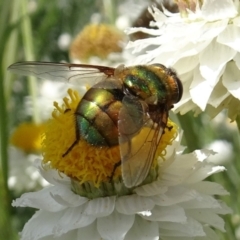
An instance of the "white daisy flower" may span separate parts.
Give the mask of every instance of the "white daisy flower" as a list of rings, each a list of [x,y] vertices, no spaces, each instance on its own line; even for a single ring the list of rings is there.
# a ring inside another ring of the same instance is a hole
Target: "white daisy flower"
[[[40,191],[25,194],[11,203],[15,207],[31,207],[39,209],[26,224],[21,234],[21,240],[74,239],[119,239],[130,240],[137,239],[158,240],[183,239],[187,240],[198,239],[218,239],[214,229],[224,231],[224,221],[219,215],[229,214],[231,210],[221,201],[214,198],[215,195],[225,195],[229,194],[218,184],[204,180],[209,176],[226,169],[223,167],[214,165],[206,161],[213,151],[205,150],[199,150],[189,154],[183,154],[184,149],[180,144],[181,136],[175,140],[177,129],[176,125],[169,120],[168,127],[163,135],[157,151],[158,157],[154,160],[155,165],[142,185],[138,187],[126,188],[120,179],[121,173],[120,169],[116,170],[111,182],[109,182],[109,175],[112,171],[114,164],[119,161],[118,148],[108,150],[94,147],[81,140],[76,145],[68,154],[62,157],[65,148],[71,142],[75,132],[73,116],[70,112],[75,112],[79,97],[75,91],[69,91],[70,101],[65,100],[65,106],[59,107],[58,103],[52,119],[50,120],[43,145],[44,157],[43,161],[38,160],[38,167],[42,176],[52,185]]]
[[[52,239],[70,239],[76,239],[80,236],[84,239],[156,239],[172,239],[172,237],[182,237],[187,240],[202,237],[199,239],[209,239],[213,236],[218,239],[211,227],[224,231],[224,222],[219,215],[230,213],[230,209],[222,202],[214,198],[214,195],[226,195],[227,193],[219,184],[206,181],[204,179],[213,174],[224,170],[224,167],[214,166],[206,162],[207,157],[212,153],[207,150],[201,150],[188,154],[182,154],[182,147],[179,146],[179,142],[174,142],[170,149],[168,149],[169,156],[166,160],[161,162],[161,167],[159,173],[159,179],[153,183],[136,188],[133,194],[119,197],[115,196],[102,197],[91,199],[77,195],[71,189],[71,179],[53,170],[45,171],[39,161],[39,170],[44,178],[53,185],[38,192],[27,193],[22,195],[19,199],[15,200],[12,205],[16,207],[31,207],[39,209],[24,227],[21,236],[23,240]]]
[[[208,0],[198,1],[191,1],[177,1],[181,12],[177,13],[171,13],[166,10],[162,12],[156,8],[149,9],[155,21],[152,25],[158,29],[151,29],[141,28],[128,30],[128,34],[138,31],[142,31],[152,35],[154,37],[129,43],[127,48],[134,48],[133,53],[144,53],[135,60],[136,64],[142,63],[157,62],[173,67],[177,71],[179,76],[183,83],[184,91],[183,98],[179,103],[175,105],[175,112],[185,113],[192,110],[198,113],[202,111],[206,111],[213,117],[219,113],[223,108],[227,108],[230,119],[235,119],[240,112],[240,29],[239,0]]]

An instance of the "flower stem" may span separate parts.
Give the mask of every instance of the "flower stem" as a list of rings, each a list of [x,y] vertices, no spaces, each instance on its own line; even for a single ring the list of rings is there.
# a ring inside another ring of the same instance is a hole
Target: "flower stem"
[[[238,115],[236,119],[236,123],[238,128],[239,134],[240,132],[240,116]]]
[[[8,146],[8,124],[6,104],[5,83],[4,84],[5,78],[5,74],[3,73],[4,65],[3,60],[4,62],[4,54],[5,46],[7,41],[7,37],[9,17],[11,11],[12,3],[14,6],[14,1],[8,0],[10,1],[3,1],[1,5],[0,20],[1,18],[0,37],[0,57],[1,61],[0,74],[0,130],[0,204],[1,202],[0,211],[0,233],[1,239],[9,239],[9,240],[13,239],[14,232],[12,228],[10,210],[10,195],[8,187],[8,156],[7,152]]]
[[[199,122],[197,118],[192,116],[192,113],[185,113],[187,114],[183,115],[178,114],[177,116],[182,129],[184,130],[184,134],[183,135],[185,142],[185,143],[187,146],[187,151],[190,152],[194,151],[194,150],[202,148],[201,147],[201,145],[199,141],[199,137],[197,132],[199,131],[198,124],[195,122]]]
[[[34,50],[33,44],[33,40],[32,36],[33,36],[30,18],[28,13],[27,11],[28,1],[26,0],[22,0],[21,3],[21,9],[23,18],[22,21],[22,26],[21,24],[22,30],[23,42],[25,54],[25,60],[30,61],[34,60],[34,53],[33,48]],[[38,111],[37,104],[37,80],[35,77],[31,76],[29,78],[28,76],[28,81],[29,91],[32,98],[33,106],[33,122],[38,123],[40,122],[39,109]]]

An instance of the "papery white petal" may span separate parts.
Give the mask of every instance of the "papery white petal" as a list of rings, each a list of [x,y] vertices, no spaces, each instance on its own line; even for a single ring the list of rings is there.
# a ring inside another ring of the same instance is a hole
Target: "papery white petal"
[[[103,239],[110,240],[123,240],[125,236],[134,223],[135,216],[133,215],[127,215],[119,213],[115,210],[110,216],[99,218],[97,220],[97,227],[98,231]]]
[[[238,99],[240,99],[240,71],[239,69],[234,62],[229,62],[227,66],[222,78],[223,85],[225,86],[232,95]]]
[[[232,24],[230,25],[228,25],[223,32],[219,34],[219,36],[217,38],[217,42],[224,44],[232,48],[238,52],[240,52],[240,28]]]
[[[211,150],[207,149],[202,149],[200,150],[196,150],[193,152],[198,160],[199,161],[203,162],[204,161],[211,155],[216,153],[215,152]]]
[[[58,220],[55,225],[53,231],[55,236],[61,236],[61,235],[70,231],[74,229],[76,229],[87,226],[95,221],[96,217],[94,216],[88,216],[83,214],[84,207],[82,205],[81,207],[69,208],[66,210]]]
[[[206,233],[206,237],[200,240],[219,240],[219,237],[214,230],[207,226],[202,227],[204,228],[204,232]]]
[[[199,164],[196,168],[194,172],[186,179],[185,179],[184,183],[188,184],[192,183],[191,184],[201,181],[215,173],[224,171],[225,169],[226,171],[225,167],[219,166],[212,166],[207,164],[201,165]]]
[[[198,198],[200,195],[196,191],[183,186],[177,186],[175,187],[169,187],[168,191],[166,193],[157,195],[152,197],[156,205],[163,206],[168,206],[181,203],[184,202],[189,201],[189,200]]]
[[[214,89],[214,90],[211,94],[210,99],[209,97],[208,104],[209,104],[216,108],[219,107],[222,102],[230,95],[226,88],[223,85],[222,81],[220,82],[218,82]]]
[[[200,30],[199,28],[199,31],[194,32],[195,34],[193,37],[196,42],[202,42],[207,41],[207,42],[211,41],[221,33],[226,27],[228,23],[228,19],[221,19],[220,21],[212,22],[207,22],[203,21],[204,23],[204,24]],[[189,31],[188,34],[190,33]]]
[[[32,192],[23,194],[21,197],[13,201],[12,204],[13,207],[30,207],[45,210],[51,212],[57,212],[62,210],[66,208],[67,207],[59,204],[52,198],[51,193],[55,191],[59,191],[59,188],[55,186],[51,187],[44,188],[44,189],[37,192]]]
[[[209,225],[214,227],[222,231],[223,232],[225,232],[224,226],[224,222],[222,218],[221,218],[216,214],[211,211],[208,210],[210,209],[197,209],[199,210],[187,209],[189,210],[185,210],[187,215],[190,216],[195,219],[203,223],[209,224]]]
[[[114,196],[112,197],[108,197],[93,199],[88,202],[86,207],[83,212],[84,215],[93,215],[96,217],[102,217],[110,215],[113,211],[114,210],[116,197]]]
[[[71,207],[76,207],[81,205],[87,202],[88,200],[87,198],[76,195],[75,193],[71,191],[71,189],[64,187],[66,188],[58,188],[58,191],[51,191],[51,193],[50,193],[53,199],[54,197],[55,201],[64,206]]]
[[[197,183],[196,183],[192,185],[193,188],[200,193],[211,195],[229,195],[229,193],[219,184],[214,182],[206,181],[202,181]]]
[[[41,160],[42,159],[36,159],[34,163],[34,164],[38,169],[39,171],[46,181],[53,185],[60,185],[60,186],[64,185],[68,187],[72,186],[71,185],[71,182],[69,177],[62,173],[60,173],[56,170],[48,168],[50,167],[48,166],[44,166],[44,169]]]
[[[159,230],[158,223],[156,222],[147,221],[137,216],[136,215],[135,220],[133,226],[127,234],[124,240],[131,240],[135,239],[142,240],[158,240],[159,238]]]
[[[124,32],[129,35],[134,33],[141,32],[149,34],[153,36],[157,36],[161,34],[161,33],[162,32],[157,29],[152,29],[141,27],[131,27],[133,28],[126,29]],[[129,48],[131,45],[128,46],[128,47]]]
[[[190,156],[193,154],[186,154],[184,155],[179,155],[173,163],[167,168],[162,171],[162,169],[160,169],[160,174],[159,172],[160,180],[165,186],[172,186],[180,184],[184,181],[184,179],[188,177],[193,171],[192,167],[196,164],[197,160],[196,158]]]
[[[129,215],[130,214],[132,214],[146,210],[151,210],[154,206],[154,202],[149,198],[140,196],[133,194],[135,195],[127,196],[122,196],[122,197],[117,199],[116,204],[116,210],[121,213]]]
[[[236,64],[236,65],[238,68],[239,70],[240,68],[240,53],[237,53],[233,59]]]
[[[138,215],[140,215],[145,219],[152,221],[169,222],[175,222],[182,223],[186,222],[187,218],[185,214],[185,212],[183,208],[179,206],[175,205],[171,206],[163,206],[165,207],[155,206],[152,210],[152,215],[148,216],[145,216],[141,214]]]
[[[64,213],[64,211],[56,212],[58,213],[53,214],[50,212],[41,210],[37,212],[33,215],[33,216],[25,225],[21,234],[21,238],[25,240],[37,240],[41,238],[47,236],[52,235],[54,234],[53,229],[57,221],[61,218]]]
[[[79,228],[77,232],[77,236],[78,235],[76,239],[81,239],[86,240],[84,239],[88,240],[86,239],[93,240],[102,240],[101,236],[100,235],[97,230],[97,225],[96,221],[91,224],[85,227]]]
[[[215,41],[211,41],[213,42],[201,53],[199,57],[200,65],[200,71],[203,78],[210,82],[211,86],[215,86],[219,78],[221,73],[223,72],[225,64],[230,60],[236,55],[236,51],[235,51],[231,48],[225,45],[220,44]]]
[[[200,71],[202,76],[209,81],[213,86],[216,82],[216,79],[220,77],[219,76],[227,62],[231,60],[236,55],[236,51],[235,51],[231,48],[225,45],[223,45],[215,41],[211,41],[213,42],[201,53],[199,57],[200,65]]]
[[[209,1],[204,1],[202,7],[201,6],[202,14],[202,15],[206,20],[211,21],[227,18],[232,18],[237,15],[237,11],[233,2],[234,1],[228,0],[207,0]]]
[[[155,181],[149,184],[144,185],[135,189],[136,194],[142,196],[152,196],[158,194],[162,194],[166,192],[167,191],[167,187],[163,185],[162,185],[160,181]]]
[[[181,206],[185,209],[207,209],[207,208],[212,210],[213,209],[220,209],[221,207],[220,203],[217,200],[210,196],[205,195],[201,195],[199,194],[196,199],[193,199],[187,202],[184,202],[180,203],[180,207]]]
[[[188,218],[186,222],[182,223],[167,222],[165,223],[163,222],[159,224],[160,232],[161,235],[166,236],[173,236],[173,234],[171,233],[175,233],[175,236],[179,237],[178,240],[181,237],[188,237],[205,236],[205,231],[204,233],[203,227],[200,223],[192,218]]]
[[[78,239],[77,232],[78,231],[74,230],[72,231],[71,231],[67,233],[57,237],[57,239],[58,240],[65,240],[74,239]],[[51,235],[52,236],[49,236],[41,238],[41,240],[51,240],[56,239],[56,238]]]
[[[190,56],[183,58],[179,59],[173,66],[177,71],[177,74],[180,76],[185,73],[187,73],[194,69],[199,63],[198,55],[192,55],[194,56]],[[184,81],[186,81],[186,77],[183,77]]]
[[[208,102],[208,100],[214,88],[214,85],[213,85],[201,75],[200,69],[195,69],[194,73],[194,77],[192,83],[190,87],[190,94],[193,102],[200,107],[202,111],[204,111]],[[217,81],[216,82],[217,84]],[[199,94],[200,93],[202,94]]]

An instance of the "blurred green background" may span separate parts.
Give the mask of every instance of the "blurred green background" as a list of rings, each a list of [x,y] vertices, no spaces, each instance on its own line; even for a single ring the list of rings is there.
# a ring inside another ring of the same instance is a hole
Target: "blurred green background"
[[[12,188],[9,188],[8,184],[9,172],[10,172],[9,155],[10,148],[9,141],[14,130],[21,122],[38,122],[37,111],[44,111],[44,109],[33,109],[32,115],[26,113],[25,99],[29,96],[34,100],[41,94],[37,91],[39,83],[34,79],[27,81],[23,81],[23,78],[10,73],[6,71],[7,67],[11,64],[15,62],[27,60],[48,61],[56,62],[63,61],[70,62],[68,47],[61,47],[59,43],[62,36],[67,36],[71,41],[94,17],[100,18],[99,22],[114,24],[117,17],[121,17],[120,5],[124,3],[126,7],[129,1],[103,0],[9,0],[0,2],[0,66],[0,125],[1,157],[0,180],[0,233],[1,239],[19,239],[17,234],[34,212],[34,209],[24,208],[12,208],[11,205],[12,200],[20,196],[25,191]],[[230,195],[221,198],[233,209],[233,215],[223,216],[226,223],[226,233],[219,233],[220,239],[240,239],[240,217],[239,213],[240,199],[239,193],[240,179],[240,163],[239,159],[240,151],[239,130],[240,126],[235,123],[231,123],[227,117],[225,111],[212,120],[205,114],[194,117],[192,113],[181,116],[171,115],[173,120],[177,121],[184,131],[183,145],[189,147],[185,150],[190,152],[196,149],[203,148],[211,144],[220,149],[222,158],[212,160],[227,167],[227,171],[215,175],[210,179],[223,185]],[[36,190],[40,188],[40,185],[31,190]],[[125,12],[126,16],[131,13]]]

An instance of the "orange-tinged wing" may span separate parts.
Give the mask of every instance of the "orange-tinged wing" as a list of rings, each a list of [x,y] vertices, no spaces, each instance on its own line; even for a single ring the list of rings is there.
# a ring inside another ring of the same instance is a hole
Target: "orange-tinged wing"
[[[164,128],[166,125],[168,116],[168,112],[164,111],[160,109],[157,113],[159,119],[158,123],[154,123],[143,106],[141,114],[141,117],[136,118],[137,113],[133,114],[131,113],[134,106],[130,106],[123,101],[123,106],[120,112],[119,117],[119,142],[122,162],[121,166],[122,170],[122,175],[125,186],[129,188],[140,185],[144,181],[147,176],[152,165],[157,147],[158,146],[162,136]],[[128,121],[123,120],[128,118]]]
[[[14,63],[7,69],[14,73],[27,76],[30,75],[40,78],[57,81],[62,81],[74,83],[83,85],[88,84],[93,85],[100,81],[113,76],[115,71],[115,68],[94,65],[80,64],[61,63],[43,62],[21,62],[17,63]]]

